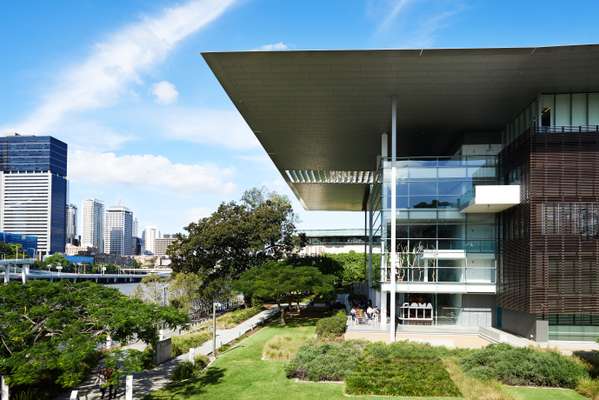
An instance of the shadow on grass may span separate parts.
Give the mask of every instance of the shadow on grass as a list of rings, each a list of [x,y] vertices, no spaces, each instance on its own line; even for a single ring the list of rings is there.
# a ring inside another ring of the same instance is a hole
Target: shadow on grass
[[[149,395],[144,398],[146,400],[163,400],[179,398],[188,398],[205,393],[205,388],[210,385],[214,385],[219,384],[224,376],[225,369],[214,367],[209,367],[198,376],[179,382],[173,382],[169,384],[163,389]]]
[[[292,327],[290,328],[309,326],[314,326],[319,319],[333,315],[336,311],[325,308],[309,308],[307,309],[302,309],[299,313],[294,309],[286,311],[285,325],[281,325],[278,318],[274,320],[270,325],[274,327]]]

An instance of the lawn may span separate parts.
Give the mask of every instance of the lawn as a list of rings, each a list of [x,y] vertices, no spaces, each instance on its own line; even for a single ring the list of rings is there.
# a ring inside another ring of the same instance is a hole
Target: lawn
[[[284,370],[285,361],[266,361],[262,359],[264,344],[277,335],[309,337],[314,333],[314,324],[290,324],[285,327],[272,325],[262,329],[255,334],[245,339],[236,347],[222,354],[216,362],[199,378],[192,379],[180,384],[176,384],[153,394],[150,399],[170,399],[225,400],[239,399],[250,400],[271,400],[280,399],[291,400],[346,399],[350,398],[360,400],[388,399],[391,397],[361,396],[344,396],[344,384],[300,382],[286,378]],[[551,400],[555,399],[572,400],[585,399],[572,391],[555,389],[517,388],[506,388],[515,400]],[[426,400],[440,399],[427,396]],[[406,397],[392,397],[396,399],[409,399]]]
[[[506,391],[513,396],[515,400],[586,400],[585,396],[582,396],[574,391],[565,389],[547,388],[512,387],[505,387]]]

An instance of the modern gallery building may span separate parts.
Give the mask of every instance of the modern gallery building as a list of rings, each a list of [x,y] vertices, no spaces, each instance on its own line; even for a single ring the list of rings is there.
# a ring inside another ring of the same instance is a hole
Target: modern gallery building
[[[599,46],[593,45],[528,48],[405,50],[249,52],[205,53],[204,58],[301,203],[307,210],[343,210],[364,212],[367,252],[382,254],[380,265],[371,265],[371,298],[389,318],[382,321],[394,338],[397,325],[493,326],[540,341],[551,339],[593,339],[599,336]]]

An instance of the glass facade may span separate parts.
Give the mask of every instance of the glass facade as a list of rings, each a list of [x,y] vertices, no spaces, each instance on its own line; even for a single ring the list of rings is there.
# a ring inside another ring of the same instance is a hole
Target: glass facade
[[[67,144],[52,137],[44,136],[15,136],[0,137],[0,170],[7,172],[41,172],[50,171],[63,177],[67,176]]]
[[[37,246],[37,238],[36,236],[16,234],[12,233],[0,232],[0,241],[9,244],[17,244],[21,245],[22,250],[30,257],[34,256]]]
[[[495,283],[495,216],[491,214],[468,214],[460,212],[471,200],[475,184],[496,184],[496,156],[463,156],[454,158],[439,158],[383,160],[369,200],[372,209],[373,237],[380,237],[384,258],[381,268],[383,281],[389,281],[389,250],[391,246],[391,168],[395,166],[397,175],[396,198],[396,248],[401,258],[397,278],[397,282],[464,283],[472,282],[483,283]]]

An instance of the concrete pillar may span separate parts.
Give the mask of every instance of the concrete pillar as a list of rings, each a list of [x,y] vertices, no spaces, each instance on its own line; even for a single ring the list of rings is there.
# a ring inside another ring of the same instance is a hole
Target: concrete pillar
[[[381,328],[384,329],[387,327],[387,292],[385,291],[381,291],[381,301],[380,314],[381,318],[380,320]]]
[[[133,376],[131,375],[127,375],[126,378],[126,385],[125,396],[125,400],[133,400]]]
[[[397,173],[395,164],[397,149],[397,99],[393,96],[392,103],[391,156],[392,161],[391,172],[391,195],[390,236],[391,240],[390,247],[390,261],[391,265],[390,284],[390,315],[389,338],[391,342],[395,342],[396,330],[396,273],[397,260],[396,243],[396,219],[397,215],[396,208],[396,191]]]
[[[4,267],[4,284],[8,284],[10,281],[10,266],[7,264],[5,264]]]
[[[191,347],[188,354],[188,361],[195,365],[195,357],[196,355],[195,348]]]
[[[78,400],[78,390],[72,390],[70,396],[70,400]]]
[[[3,400],[9,400],[9,388],[7,384],[6,383],[4,376],[1,376],[0,379],[0,399]]]

